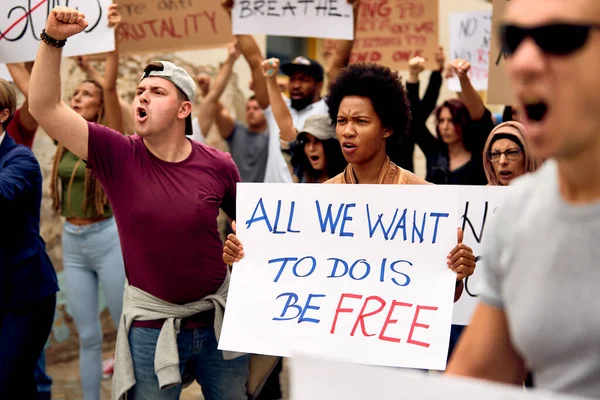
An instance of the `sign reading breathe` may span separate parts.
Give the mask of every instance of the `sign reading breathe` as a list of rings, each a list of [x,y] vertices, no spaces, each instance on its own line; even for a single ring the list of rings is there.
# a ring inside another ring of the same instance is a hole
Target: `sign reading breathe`
[[[455,245],[458,222],[456,187],[377,185],[312,185],[238,184],[237,222],[238,236],[244,247],[244,259],[234,266],[219,349],[261,354],[287,356],[308,350],[323,357],[359,363],[433,369],[445,369],[454,296],[455,274],[446,266],[446,256]]]

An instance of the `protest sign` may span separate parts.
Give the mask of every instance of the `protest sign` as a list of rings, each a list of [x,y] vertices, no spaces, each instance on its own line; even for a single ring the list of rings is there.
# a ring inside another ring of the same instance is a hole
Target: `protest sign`
[[[154,0],[150,1],[142,0],[115,0],[123,17],[123,21],[117,32],[117,39],[119,46],[119,51],[123,54],[150,52],[165,52],[220,47],[224,47],[233,41],[230,20],[220,4],[220,0]]]
[[[59,5],[57,1],[39,0],[2,0],[2,11],[0,11],[0,62],[8,63],[30,61],[35,59],[40,41],[40,33],[45,26],[47,18],[53,7]],[[77,9],[85,14],[89,25],[81,34],[69,38],[67,44],[62,52],[65,57],[106,52],[114,50],[114,29],[108,29],[107,9],[112,0],[69,0],[68,6]]]
[[[237,234],[244,247],[244,258],[234,266],[223,328],[219,343],[219,349],[270,355],[290,356],[295,350],[314,349],[322,356],[351,362],[432,369],[445,369],[455,285],[455,274],[446,266],[448,252],[455,246],[458,219],[456,187],[420,185],[289,185],[241,183],[237,191]]]
[[[310,37],[352,40],[354,31],[352,6],[345,0],[237,0],[232,11],[233,34],[263,34],[281,36]]]
[[[449,18],[450,40],[450,49],[451,59],[462,59],[468,61],[471,65],[468,75],[474,88],[480,91],[487,90],[488,84],[489,59],[490,51],[491,31],[492,33],[491,22],[492,15],[490,11],[479,11],[477,12],[450,13]],[[457,92],[461,91],[460,83],[458,77],[453,77],[448,80],[448,86],[449,90]]]
[[[12,81],[12,78],[5,64],[0,64],[0,78],[8,81]]]
[[[434,400],[444,399],[483,400],[583,400],[583,398],[536,389],[524,389],[516,385],[498,384],[479,380],[453,377],[437,374],[427,374],[422,372],[333,362],[317,358],[295,357],[290,362],[291,400],[328,400],[333,399],[356,400],[374,399],[381,400]]]
[[[409,59],[416,56],[427,58],[426,67],[431,69],[436,67],[434,54],[438,46],[438,0],[363,0],[360,5],[357,31],[350,62],[372,62],[382,64],[396,70],[407,70]]]
[[[502,50],[499,36],[501,20],[507,4],[509,0],[493,0],[492,30],[492,34],[489,69],[489,79],[487,101],[490,104],[505,105],[510,105],[514,104],[514,96],[512,92],[510,81],[505,69],[506,56]]]
[[[464,186],[459,188],[459,214],[461,219],[459,225],[463,230],[464,234],[463,243],[471,247],[478,260],[476,269],[472,276],[465,279],[465,288],[459,301],[454,304],[453,324],[462,325],[468,325],[478,301],[477,296],[481,293],[482,275],[482,270],[485,266],[485,262],[478,262],[481,255],[481,242],[494,219],[499,208],[511,192],[512,187],[494,186]]]

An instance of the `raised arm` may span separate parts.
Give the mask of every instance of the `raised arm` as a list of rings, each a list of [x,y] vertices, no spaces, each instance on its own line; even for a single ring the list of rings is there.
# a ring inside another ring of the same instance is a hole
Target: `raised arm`
[[[76,56],[74,58],[78,67],[86,74],[87,78],[95,81],[99,83],[99,84],[103,84],[104,79],[100,73],[91,65],[87,56]]]
[[[232,136],[235,126],[235,121],[231,115],[228,109],[220,102],[217,103],[216,120],[216,124],[220,134],[224,139],[228,139]]]
[[[269,105],[269,99],[266,86],[266,82],[262,72],[262,62],[264,58],[253,36],[249,35],[236,35],[240,51],[248,63],[252,73],[255,96],[256,99],[262,109],[266,109]],[[224,9],[230,17],[234,3],[233,0],[221,0]]]
[[[32,71],[30,83],[29,109],[34,118],[38,121],[50,137],[60,142],[73,153],[84,160],[88,160],[88,126],[86,120],[61,101],[61,91],[60,68],[62,53],[61,49],[42,41],[40,44],[35,63]],[[82,14],[76,10],[65,7],[56,7],[50,13],[47,20],[45,32],[51,39],[45,39],[51,41],[57,41],[64,40],[83,31],[89,25]]]
[[[262,66],[263,73],[267,83],[267,88],[272,112],[280,131],[280,138],[288,143],[296,139],[297,132],[294,126],[292,116],[284,100],[279,86],[276,77],[279,70],[280,60],[275,58],[273,58],[263,61]]]
[[[333,82],[337,77],[343,68],[349,64],[351,54],[357,30],[360,2],[362,0],[347,0],[350,5],[351,3],[353,10],[353,25],[354,31],[352,40],[337,40],[333,55],[330,57],[326,66],[326,70],[328,82]]]
[[[117,89],[117,84],[119,60],[119,55],[115,38],[115,50],[108,53],[106,60],[103,83],[102,81],[103,88],[104,102],[106,121],[106,126],[119,132],[123,132],[123,118],[120,101]],[[121,21],[121,16],[118,10],[118,4],[110,4],[108,14],[109,28],[114,28],[116,32]]]
[[[28,110],[29,105],[28,98],[31,71],[33,66],[33,62],[26,62],[28,63],[8,64],[7,66],[15,84],[23,94],[26,97],[19,111],[19,122],[28,132],[34,132],[38,127],[38,123]]]
[[[482,118],[485,112],[485,106],[482,99],[472,85],[470,79],[467,74],[471,66],[469,62],[461,59],[455,59],[452,63],[452,69],[459,79],[461,87],[461,94],[460,98],[465,104],[473,120],[478,120]]]
[[[435,54],[435,60],[437,65],[436,69],[432,71],[427,88],[422,100],[422,110],[424,118],[427,119],[431,113],[435,110],[439,98],[442,81],[442,73],[445,63],[445,57],[443,47],[439,46]]]
[[[198,119],[203,135],[207,135],[211,127],[221,110],[219,106],[219,100],[222,95],[231,76],[235,62],[238,58],[240,54],[237,47],[237,43],[233,43],[228,50],[228,56],[225,62],[221,66],[217,75],[214,81],[211,85],[199,108],[198,115]],[[231,134],[231,130],[228,132],[219,129],[221,136],[226,140]]]

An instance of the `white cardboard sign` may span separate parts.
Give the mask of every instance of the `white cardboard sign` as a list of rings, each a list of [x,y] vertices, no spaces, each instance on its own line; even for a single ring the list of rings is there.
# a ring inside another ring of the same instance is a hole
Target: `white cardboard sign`
[[[349,40],[353,39],[353,13],[352,6],[345,0],[236,0],[232,12],[232,25],[234,34],[263,34],[279,36],[309,37],[339,39]]]
[[[459,226],[463,229],[464,235],[463,242],[473,249],[475,256],[479,258],[481,254],[481,243],[486,231],[494,219],[499,207],[510,194],[511,187],[493,186],[462,186],[459,190],[459,209],[460,221]],[[453,324],[462,325],[468,325],[478,302],[477,296],[481,293],[482,277],[482,268],[485,268],[485,263],[477,262],[477,266],[473,275],[465,279],[465,288],[460,299],[454,304]]]
[[[383,400],[431,400],[450,399],[473,400],[583,400],[583,398],[560,394],[538,389],[524,389],[514,385],[497,384],[479,380],[451,377],[443,375],[397,369],[332,362],[316,358],[296,357],[290,360],[291,400],[329,400],[333,399],[356,400],[372,399]]]
[[[234,265],[225,317],[219,345],[219,349],[270,355],[289,356],[300,350],[313,349],[323,357],[349,362],[442,370],[446,364],[456,276],[446,265],[446,255],[455,246],[458,218],[457,187],[425,185],[287,185],[238,183],[237,212],[237,234],[244,247],[244,259]]]
[[[35,60],[40,41],[40,33],[45,27],[47,18],[54,5],[67,5],[84,13],[89,24],[88,28],[83,32],[69,39],[63,51],[65,57],[106,52],[114,50],[114,29],[108,29],[107,9],[112,0],[72,0],[65,2],[61,2],[46,0],[2,0],[2,6],[0,10],[0,62],[9,63],[31,61]]]
[[[471,68],[468,74],[474,88],[480,91],[487,90],[488,85],[489,61],[492,27],[491,29],[492,11],[487,11],[450,13],[449,18],[450,42],[450,51],[451,59],[463,59],[471,63]],[[460,83],[457,77],[448,79],[448,86],[449,90],[457,92],[461,91]]]

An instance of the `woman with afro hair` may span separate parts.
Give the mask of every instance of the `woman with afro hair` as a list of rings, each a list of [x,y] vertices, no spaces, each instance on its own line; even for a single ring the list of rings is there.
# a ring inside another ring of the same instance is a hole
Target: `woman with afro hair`
[[[384,66],[373,64],[352,64],[342,70],[335,81],[331,83],[326,101],[329,115],[335,127],[336,135],[341,145],[343,154],[348,164],[344,171],[326,182],[330,184],[429,184],[410,172],[399,167],[390,160],[389,155],[397,150],[404,135],[406,134],[411,117],[406,92],[397,73]],[[456,273],[456,281],[455,302],[459,299],[463,288],[462,279],[471,275],[475,267],[475,258],[471,249],[462,243],[462,230],[458,229],[458,243],[451,251],[448,261],[448,267]],[[223,249],[223,259],[229,266],[243,258],[243,246],[234,233],[230,234]]]

